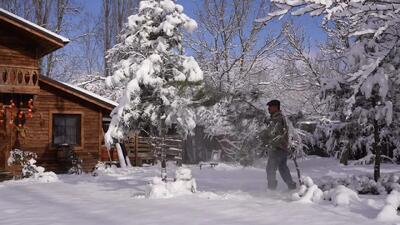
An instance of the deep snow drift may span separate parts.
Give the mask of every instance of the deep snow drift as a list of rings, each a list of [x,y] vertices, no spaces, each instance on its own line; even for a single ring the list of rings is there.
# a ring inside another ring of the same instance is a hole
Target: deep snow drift
[[[394,193],[390,196],[384,195],[358,195],[342,187],[334,188],[331,193],[317,194],[320,201],[292,201],[292,193],[287,191],[281,179],[277,191],[269,193],[266,189],[266,176],[262,161],[259,166],[245,168],[235,165],[221,164],[214,168],[203,167],[201,171],[197,166],[189,166],[197,183],[197,191],[194,195],[190,192],[164,198],[145,198],[147,183],[160,173],[159,167],[128,168],[122,169],[100,169],[95,177],[89,174],[79,175],[58,175],[58,181],[47,183],[42,180],[10,181],[0,183],[0,208],[1,224],[14,225],[18,224],[40,225],[54,224],[60,225],[75,224],[95,225],[108,224],[219,224],[243,224],[247,225],[268,224],[310,224],[393,224],[400,223],[400,219],[393,208],[398,202],[398,193]],[[336,178],[369,173],[373,170],[372,166],[341,166],[333,159],[310,157],[299,162],[303,174],[313,179],[305,182],[305,188],[310,188],[322,177],[331,176]],[[400,173],[399,166],[384,164],[382,169],[383,173]],[[168,165],[168,174],[171,178],[175,176],[175,166]],[[296,174],[293,165],[288,163],[294,178]],[[380,212],[385,208],[385,212]]]

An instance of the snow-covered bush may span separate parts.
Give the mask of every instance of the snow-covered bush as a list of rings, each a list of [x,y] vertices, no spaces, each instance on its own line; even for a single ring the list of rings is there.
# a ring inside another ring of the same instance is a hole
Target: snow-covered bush
[[[151,182],[146,188],[146,197],[151,199],[164,198],[171,198],[177,196],[195,193],[197,191],[197,187],[195,179],[191,176],[191,170],[186,168],[178,168],[175,174],[175,181],[171,182],[167,182],[163,181],[160,177],[154,177]]]
[[[36,181],[47,183],[53,182],[57,182],[59,180],[57,176],[54,172],[51,171],[45,172],[45,168],[40,166],[35,165],[36,161],[36,160],[32,158],[33,159],[28,160],[27,164],[22,168],[22,172],[23,178],[25,178]]]
[[[324,191],[326,191],[341,185],[351,189],[359,194],[372,194],[376,195],[389,193],[393,190],[400,190],[400,182],[398,174],[383,174],[381,178],[376,183],[372,175],[353,175],[343,178],[324,177],[319,179],[317,182],[319,187]]]
[[[386,200],[386,204],[378,214],[376,218],[380,221],[385,222],[393,221],[398,220],[400,219],[400,215],[399,217],[398,212],[400,205],[400,194],[398,191],[394,190],[387,196]]]
[[[302,183],[299,190],[291,195],[291,199],[298,202],[305,203],[313,203],[311,202],[318,203],[324,200],[331,201],[333,205],[338,206],[347,205],[355,201],[359,201],[359,198],[356,192],[342,185],[339,185],[324,192],[318,187],[310,177],[302,177],[301,181]]]
[[[302,180],[302,184],[300,187],[299,191],[292,194],[292,200],[295,201],[305,203],[309,203],[313,202],[317,203],[321,201],[323,196],[323,194],[322,190],[318,188],[318,187],[313,181],[310,177],[302,177],[301,182]]]
[[[350,189],[342,185],[340,185],[330,190],[323,193],[324,200],[327,200],[332,202],[335,206],[339,206],[348,205],[353,202],[357,201],[361,201],[360,200],[357,193]]]
[[[10,155],[7,161],[8,165],[19,165],[23,166],[27,164],[30,159],[35,159],[37,158],[37,154],[29,151],[23,151],[19,149],[14,149],[10,151]]]
[[[23,178],[25,178],[41,182],[53,182],[58,181],[58,179],[57,175],[53,172],[45,172],[45,168],[40,166],[35,165],[37,156],[35,153],[28,151],[23,151],[19,149],[14,149],[10,152],[10,156],[7,161],[9,166],[14,165],[18,165],[22,167],[21,176]]]

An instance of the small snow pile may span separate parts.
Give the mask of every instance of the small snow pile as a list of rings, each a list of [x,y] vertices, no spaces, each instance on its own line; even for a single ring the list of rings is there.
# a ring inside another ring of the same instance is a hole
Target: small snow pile
[[[162,198],[171,198],[177,196],[191,194],[196,192],[197,187],[195,179],[191,176],[191,170],[186,168],[179,168],[175,174],[175,182],[165,182],[159,177],[154,177],[151,183],[147,186],[146,193],[147,198],[155,199]]]
[[[26,166],[25,164],[22,170],[22,176],[29,181],[35,181],[43,183],[47,183],[58,182],[59,180],[57,176],[54,172],[48,171],[50,172],[45,172],[45,168],[40,166],[35,166],[36,160],[32,158],[33,159],[28,160]]]
[[[223,171],[227,171],[242,170],[244,167],[238,163],[217,163],[219,164],[214,167],[215,170]]]
[[[400,218],[400,216],[398,216],[398,209],[400,206],[400,194],[398,191],[394,190],[387,196],[385,207],[384,205],[383,209],[378,213],[377,218],[377,220],[386,222],[390,221],[399,220]]]
[[[175,179],[178,180],[188,180],[192,179],[191,170],[187,168],[178,168],[180,169],[176,170],[175,175]]]
[[[94,176],[102,175],[112,173],[117,169],[117,166],[115,165],[108,166],[103,162],[98,162],[95,167],[94,171],[92,173],[93,177]]]
[[[323,196],[323,194],[322,190],[318,188],[318,186],[314,184],[313,180],[309,177],[302,177],[301,182],[302,180],[303,185],[300,186],[300,190],[292,195],[292,200],[295,201],[305,203],[309,203],[316,202],[316,203],[320,202]]]
[[[338,206],[349,205],[351,202],[360,201],[360,198],[359,198],[357,193],[350,189],[342,185],[340,185],[328,191],[324,191],[324,199],[330,201],[336,206]]]

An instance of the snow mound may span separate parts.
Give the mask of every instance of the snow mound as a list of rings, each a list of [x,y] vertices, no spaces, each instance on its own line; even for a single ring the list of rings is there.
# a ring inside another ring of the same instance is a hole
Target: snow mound
[[[39,166],[38,167],[37,169],[40,170],[39,172],[33,175],[33,177],[27,178],[26,179],[31,181],[35,181],[41,183],[48,183],[59,182],[59,178],[58,177],[55,173],[51,171],[47,172],[44,172],[44,168]]]
[[[322,190],[318,188],[318,187],[313,181],[310,177],[302,177],[301,182],[302,180],[303,185],[301,185],[299,191],[293,193],[291,199],[298,202],[305,203],[310,203],[314,202],[317,203],[321,201],[323,196],[323,194]]]
[[[387,197],[385,206],[382,209],[378,214],[377,216],[377,220],[385,222],[391,222],[389,221],[399,220],[400,218],[397,214],[399,206],[400,206],[400,194],[397,190],[393,190]]]
[[[220,171],[227,171],[242,170],[244,167],[241,165],[237,163],[238,164],[231,163],[233,164],[223,163],[217,163],[219,164],[215,166],[214,169]]]
[[[176,177],[174,182],[165,182],[159,177],[154,177],[151,182],[146,188],[146,197],[151,199],[168,198],[172,198],[178,196],[191,194],[196,192],[197,188],[196,181],[192,177],[190,169],[186,168],[179,168],[175,173]]]
[[[242,191],[233,191],[231,192],[223,193],[205,192],[199,192],[197,196],[197,197],[210,200],[234,200],[243,201],[251,199],[252,197],[250,194]]]
[[[136,176],[140,176],[140,174],[143,174],[145,170],[143,167],[133,167],[119,168],[115,165],[109,166],[102,162],[97,162],[99,163],[95,166],[95,170],[92,173],[93,176],[110,177],[115,177],[119,180],[123,180],[132,179],[132,177]]]
[[[339,206],[348,205],[352,202],[360,201],[360,199],[357,193],[350,189],[342,185],[340,185],[328,191],[325,191],[323,196],[325,200],[332,201],[332,202],[335,206]]]
[[[51,183],[60,182],[59,178],[58,177],[55,173],[51,171],[47,172],[44,172],[45,169],[43,167],[39,166],[36,168],[38,172],[33,174],[31,177],[20,179],[22,180],[14,180],[8,181],[6,182],[13,183]]]
[[[188,180],[192,179],[191,170],[187,168],[178,168],[180,169],[176,170],[175,175],[176,180]]]

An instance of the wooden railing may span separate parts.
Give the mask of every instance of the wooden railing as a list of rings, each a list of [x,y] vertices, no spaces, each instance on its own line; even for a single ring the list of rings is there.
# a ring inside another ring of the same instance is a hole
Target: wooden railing
[[[158,137],[142,137],[137,134],[131,136],[125,141],[124,145],[126,149],[128,156],[131,160],[136,166],[141,166],[143,162],[150,163],[156,160],[160,160],[161,158],[162,139]],[[182,153],[183,145],[182,140],[177,137],[172,136],[168,136],[165,140],[166,150],[166,159],[169,161],[175,161],[178,165],[182,165]]]
[[[129,137],[128,140],[125,141],[124,145],[126,149],[128,156],[131,160],[134,165],[136,166],[140,166],[145,162],[150,163],[154,163],[155,157],[154,149],[149,138],[139,136],[138,134],[134,134]]]
[[[36,94],[39,90],[39,71],[37,68],[27,67],[8,66],[4,65],[0,65],[0,93],[17,93]]]

